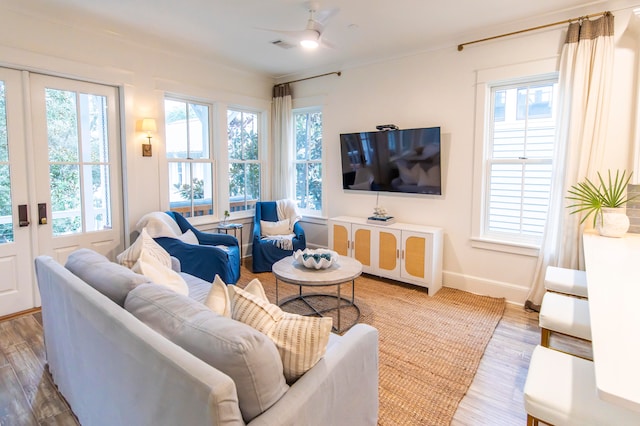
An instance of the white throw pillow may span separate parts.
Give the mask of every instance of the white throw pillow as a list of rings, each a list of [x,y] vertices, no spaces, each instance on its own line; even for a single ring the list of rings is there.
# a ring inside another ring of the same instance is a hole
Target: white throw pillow
[[[231,318],[231,305],[227,286],[220,277],[216,274],[210,290],[204,302],[207,307],[219,315],[229,318]]]
[[[151,256],[155,258],[164,265],[171,268],[171,261],[169,253],[164,250],[164,248],[154,241],[144,227],[134,243],[128,248],[117,256],[116,259],[119,264],[131,269],[140,257],[142,252],[145,251]]]
[[[139,259],[131,269],[133,271],[143,275],[150,279],[154,283],[166,287],[176,292],[185,296],[188,296],[189,291],[188,286],[183,278],[169,267],[165,266],[162,262],[152,255],[149,251],[143,250]]]
[[[289,223],[290,223],[288,219],[283,220],[274,222],[261,220],[260,223],[261,228],[261,232],[263,236],[272,236],[290,234]]]
[[[199,245],[199,242],[197,237],[194,232],[190,229],[189,228],[186,232],[176,238],[186,243],[194,245]]]
[[[332,327],[332,318],[326,317],[307,317],[282,311],[279,307],[267,301],[261,283],[255,279],[251,284],[250,292],[235,286],[229,286],[232,309],[232,318],[248,325],[265,334],[273,340],[281,357],[283,364],[284,376],[289,384],[295,381],[318,362],[325,354]]]

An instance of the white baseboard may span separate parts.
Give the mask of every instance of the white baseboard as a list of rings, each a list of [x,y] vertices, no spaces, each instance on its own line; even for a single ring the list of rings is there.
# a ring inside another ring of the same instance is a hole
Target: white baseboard
[[[443,271],[443,286],[457,289],[480,295],[505,298],[508,302],[520,305],[523,305],[529,292],[529,288],[503,282],[485,279],[451,272]]]

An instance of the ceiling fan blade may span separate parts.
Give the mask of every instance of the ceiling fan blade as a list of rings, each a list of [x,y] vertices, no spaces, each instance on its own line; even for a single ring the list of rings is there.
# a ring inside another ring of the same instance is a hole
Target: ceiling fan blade
[[[314,19],[323,25],[323,26],[332,18],[338,13],[340,9],[338,8],[332,8],[334,9],[319,10],[315,11],[313,15]]]
[[[265,28],[260,28],[256,27],[256,29],[273,33],[281,35],[297,42],[298,41],[302,38],[304,37],[306,30],[294,31],[281,30]]]

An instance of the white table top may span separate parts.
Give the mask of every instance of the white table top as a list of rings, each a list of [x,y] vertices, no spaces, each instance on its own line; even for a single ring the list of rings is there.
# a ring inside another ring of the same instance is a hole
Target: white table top
[[[344,256],[339,256],[338,260],[331,267],[324,269],[310,269],[298,263],[293,256],[289,256],[273,264],[272,271],[277,278],[285,282],[295,284],[309,286],[317,285],[317,286],[338,284],[353,280],[362,274],[362,264],[358,261],[352,258]]]
[[[583,240],[586,267],[596,383],[600,397],[605,400],[640,412],[640,235],[628,234],[622,238],[603,237],[594,232],[589,231],[584,233]]]

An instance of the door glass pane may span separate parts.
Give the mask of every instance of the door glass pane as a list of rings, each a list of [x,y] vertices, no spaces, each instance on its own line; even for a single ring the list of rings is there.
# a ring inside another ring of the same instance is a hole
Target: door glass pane
[[[0,164],[0,243],[12,242],[14,241],[12,217],[12,204],[10,186],[10,169],[8,164]]]
[[[5,86],[4,82],[0,80],[0,244],[14,241],[12,217],[12,208],[11,189],[10,168],[8,163],[9,157],[6,113]]]
[[[88,94],[80,94],[79,97],[81,106],[80,111],[81,116],[82,142],[83,161],[87,162],[107,162],[109,157],[107,127],[107,98],[103,96]]]
[[[107,97],[98,95],[53,89],[46,89],[47,126],[50,168],[52,227],[54,236],[83,232],[111,229],[112,223],[108,138]]]
[[[66,162],[79,160],[78,151],[78,134],[77,111],[76,96],[75,92],[52,89],[47,88],[45,91],[49,156],[49,160],[53,162],[59,161]]]
[[[98,231],[112,228],[112,221],[110,205],[109,169],[107,165],[84,165],[85,187],[85,195],[84,199],[87,201],[84,212],[86,231]]]
[[[50,171],[51,201],[51,210],[53,235],[55,236],[73,233],[81,232],[82,228],[81,217],[80,171],[78,165],[62,164],[50,164]]]

